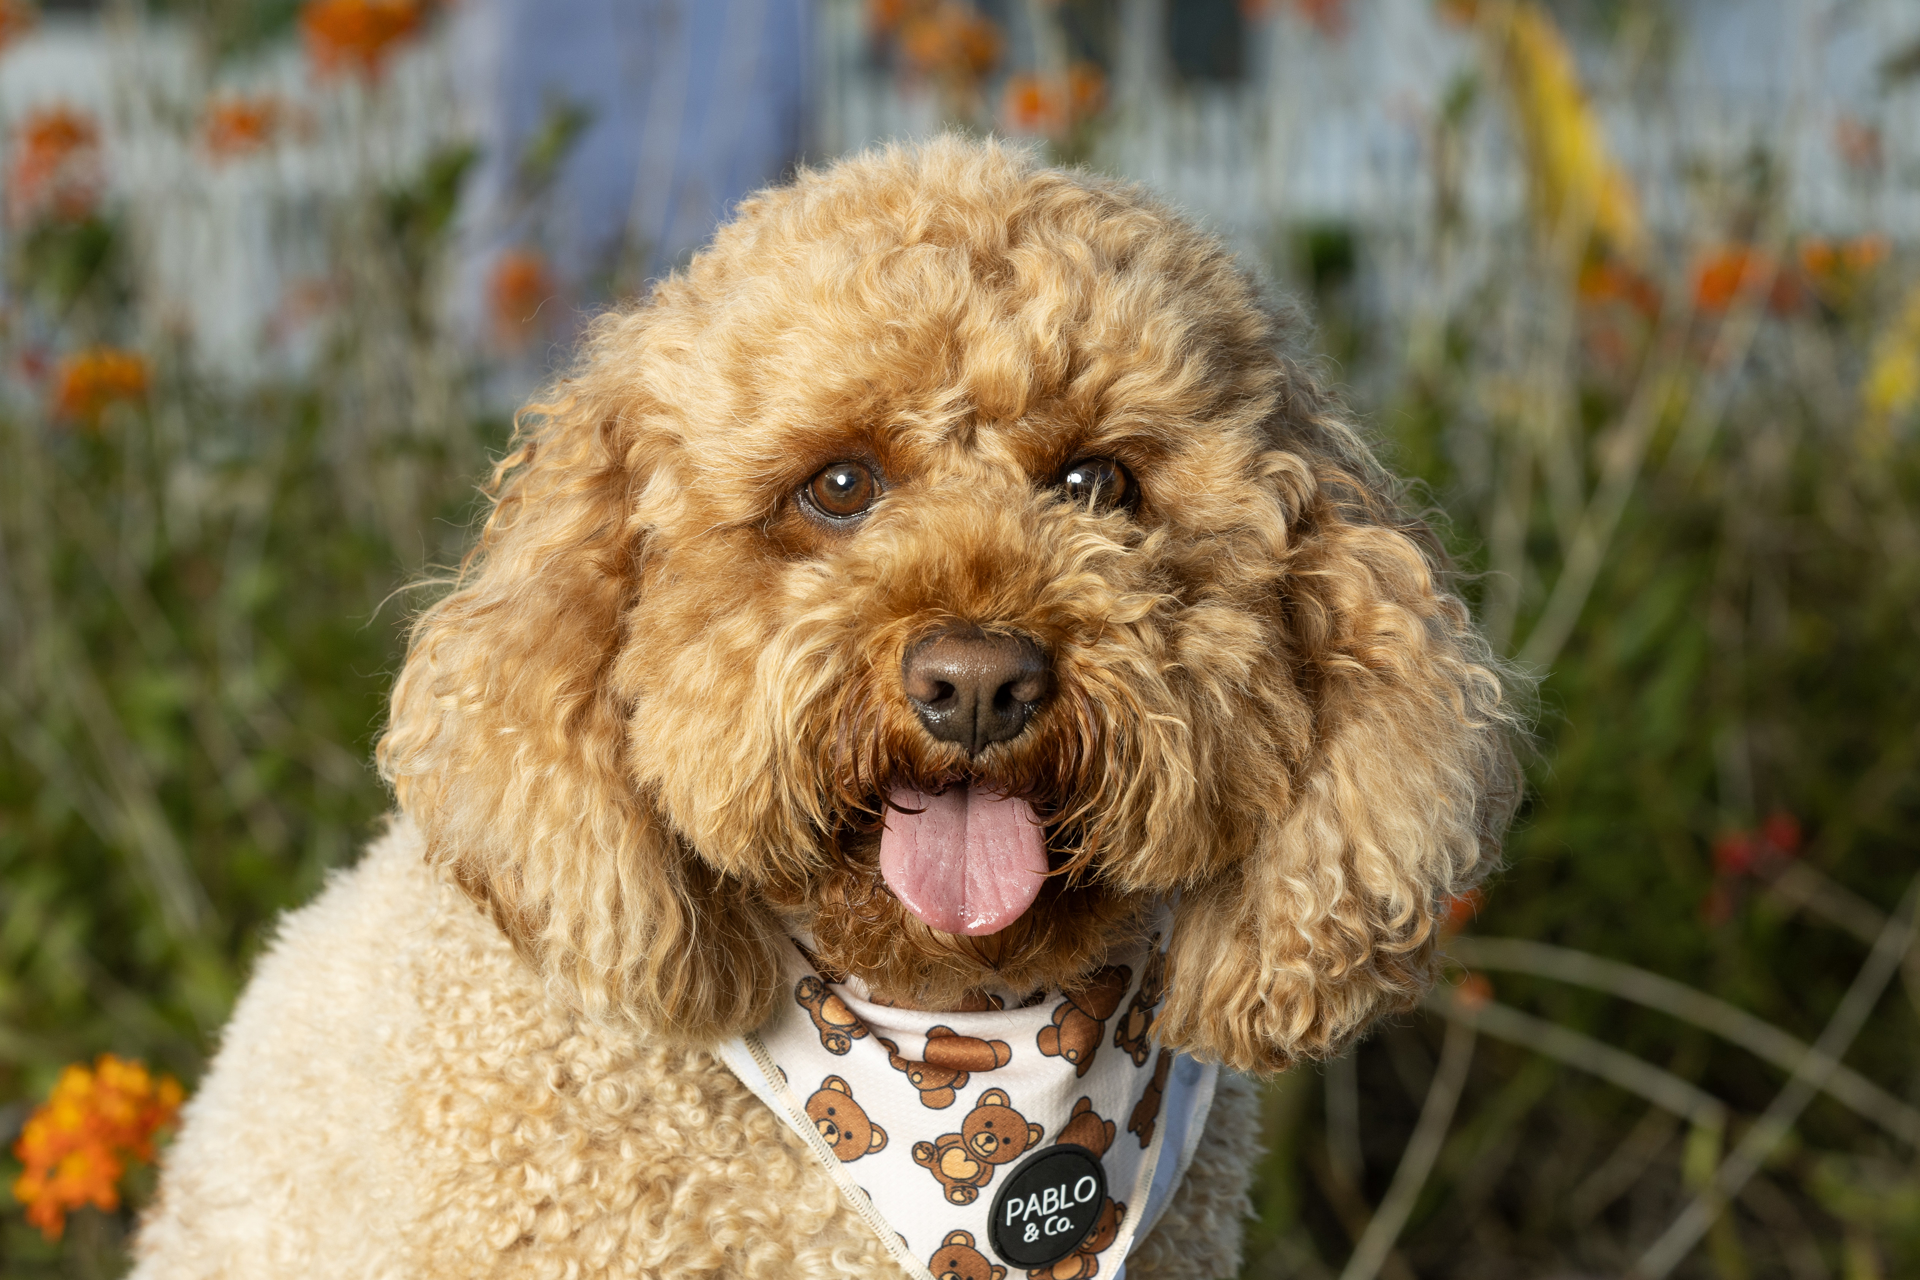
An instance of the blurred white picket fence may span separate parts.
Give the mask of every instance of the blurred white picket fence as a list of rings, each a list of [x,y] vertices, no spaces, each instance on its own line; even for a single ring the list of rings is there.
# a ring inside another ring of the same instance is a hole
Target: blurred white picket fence
[[[61,100],[96,112],[103,119],[110,183],[132,212],[157,316],[192,337],[209,370],[247,381],[303,364],[308,354],[290,300],[328,269],[329,204],[345,191],[409,175],[437,148],[473,134],[449,36],[409,48],[374,94],[348,80],[316,85],[294,47],[218,74],[222,88],[269,91],[297,105],[305,125],[285,144],[242,160],[213,164],[192,140],[212,78],[196,45],[179,27],[51,21],[0,56],[0,125],[10,130],[29,108]],[[1112,86],[1115,111],[1094,163],[1153,187],[1257,257],[1269,253],[1277,229],[1312,221],[1348,223],[1383,245],[1387,293],[1420,287],[1411,273],[1395,283],[1393,262],[1413,263],[1433,221],[1432,137],[1445,95],[1480,66],[1471,37],[1436,17],[1431,0],[1350,0],[1348,31],[1330,39],[1282,10],[1251,28],[1247,79],[1231,87],[1181,88],[1155,61],[1161,0],[1123,0],[1126,39]],[[1920,12],[1907,0],[1701,0],[1684,7],[1660,95],[1628,98],[1607,84],[1608,50],[1581,50],[1617,151],[1638,182],[1651,225],[1669,232],[1698,223],[1697,174],[1734,171],[1762,149],[1771,156],[1795,226],[1830,235],[1882,230],[1902,242],[1920,241],[1920,86],[1881,84],[1883,59],[1920,37]],[[824,158],[890,138],[921,137],[944,126],[936,99],[877,71],[867,53],[862,0],[816,0],[811,158]],[[1487,237],[1507,234],[1523,214],[1524,181],[1500,111],[1480,110],[1465,145],[1463,209]],[[1876,176],[1849,169],[1833,139],[1844,122],[1877,130],[1884,156]]]

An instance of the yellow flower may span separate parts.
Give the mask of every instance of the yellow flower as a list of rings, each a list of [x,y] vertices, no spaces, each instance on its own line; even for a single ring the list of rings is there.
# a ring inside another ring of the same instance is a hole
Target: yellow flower
[[[1892,423],[1920,405],[1920,284],[1916,284],[1908,294],[1897,316],[1875,342],[1870,363],[1862,385],[1861,397],[1867,426],[1876,438],[1884,436]]]
[[[1509,5],[1475,5],[1462,14],[1479,24],[1500,58],[1526,156],[1535,215],[1549,232],[1560,232],[1569,216],[1591,221],[1592,231],[1615,250],[1631,253],[1642,243],[1643,231],[1636,196],[1628,177],[1611,156],[1599,118],[1583,92],[1570,48],[1548,13],[1532,0],[1519,0]]]

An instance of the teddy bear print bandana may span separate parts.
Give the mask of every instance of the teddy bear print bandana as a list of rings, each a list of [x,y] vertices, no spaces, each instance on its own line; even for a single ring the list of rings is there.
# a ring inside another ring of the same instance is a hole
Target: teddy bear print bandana
[[[718,1050],[725,1064],[806,1142],[906,1272],[923,1280],[1004,1280],[1011,1269],[1036,1280],[1120,1277],[1130,1246],[1150,1232],[1193,1155],[1212,1097],[1218,1069],[1157,1046],[1152,1029],[1164,988],[1165,956],[1157,936],[1137,953],[1101,968],[1081,989],[980,1012],[926,1014],[871,1002],[861,984],[818,973],[798,944],[788,944],[783,998],[764,1026]]]

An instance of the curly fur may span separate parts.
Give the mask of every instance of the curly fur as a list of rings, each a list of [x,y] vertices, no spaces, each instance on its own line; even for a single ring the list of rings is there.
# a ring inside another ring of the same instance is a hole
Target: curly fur
[[[1486,873],[1516,797],[1512,702],[1425,532],[1336,406],[1287,352],[1295,334],[1219,244],[1134,189],[1040,167],[1020,152],[950,140],[855,158],[752,199],[685,272],[595,327],[576,370],[523,418],[515,450],[495,469],[493,512],[455,590],[420,618],[378,756],[429,864],[499,926],[479,928],[421,873],[371,863],[290,928],[247,999],[171,1166],[164,1202],[142,1238],[153,1276],[213,1273],[160,1267],[204,1227],[211,1152],[264,1122],[268,1086],[234,1047],[293,1034],[291,955],[326,952],[362,928],[337,901],[433,900],[434,938],[411,960],[376,938],[342,972],[400,966],[364,1016],[395,1028],[361,1060],[394,1077],[389,1133],[364,1138],[421,1175],[397,1204],[410,1239],[474,1273],[561,1274],[534,1255],[598,1274],[890,1272],[791,1140],[703,1052],[761,1020],[775,995],[780,934],[809,929],[824,964],[863,976],[878,996],[932,1010],[959,1007],[983,984],[1072,986],[1131,936],[1150,903],[1178,893],[1160,1040],[1246,1072],[1333,1052],[1381,1012],[1411,1003],[1429,978],[1436,906]],[[1017,924],[985,939],[941,935],[908,914],[879,881],[875,849],[889,789],[962,779],[1029,799],[1045,820],[1053,876]],[[897,674],[912,640],[950,621],[1034,637],[1050,655],[1054,690],[1023,734],[970,758],[922,731]],[[1218,1137],[1161,1232],[1174,1241],[1238,1214],[1250,1154]],[[856,530],[827,529],[794,496],[824,464],[863,458],[885,478],[886,495]],[[1137,505],[1105,512],[1067,502],[1053,486],[1065,464],[1088,455],[1120,458],[1138,481]],[[1180,1249],[1146,1242],[1140,1274],[1181,1274]],[[354,1177],[331,1148],[320,1179]]]

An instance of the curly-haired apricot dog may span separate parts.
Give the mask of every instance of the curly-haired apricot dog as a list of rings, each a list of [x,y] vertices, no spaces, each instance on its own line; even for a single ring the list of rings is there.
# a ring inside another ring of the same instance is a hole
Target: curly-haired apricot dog
[[[901,1273],[804,1144],[711,1054],[775,1008],[784,936],[808,934],[821,966],[862,978],[875,999],[931,1011],[982,1007],[981,990],[1072,989],[1143,932],[1153,904],[1174,904],[1155,1043],[1255,1074],[1337,1050],[1378,1014],[1413,1002],[1429,977],[1436,904],[1485,873],[1514,800],[1510,700],[1425,534],[1338,409],[1287,353],[1290,330],[1220,244],[1133,189],[1045,168],[1018,152],[952,140],[855,158],[748,201],[706,252],[636,309],[607,317],[496,473],[497,504],[458,587],[420,619],[378,754],[402,814],[361,863],[282,925],[194,1101],[138,1240],[139,1277],[882,1276]],[[1224,1076],[1194,1162],[1165,1215],[1127,1258],[1128,1278],[1225,1276],[1236,1268],[1254,1121],[1252,1086]],[[883,837],[889,815],[998,804],[1045,835],[1025,852],[1051,874],[961,890],[902,862]]]

